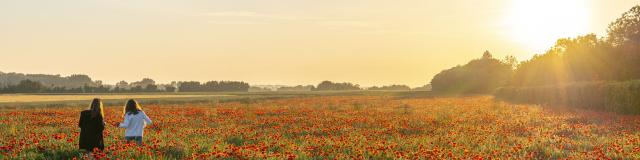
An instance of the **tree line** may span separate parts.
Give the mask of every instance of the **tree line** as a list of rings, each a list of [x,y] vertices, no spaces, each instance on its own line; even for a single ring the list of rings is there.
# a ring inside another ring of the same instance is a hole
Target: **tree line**
[[[302,91],[325,91],[356,90],[361,90],[365,89],[356,84],[348,83],[349,82],[338,83],[330,81],[322,81],[317,87],[313,85],[308,85],[286,86],[278,87],[275,91],[283,92]],[[421,86],[423,87],[412,88],[406,85],[398,85],[394,84],[392,85],[388,85],[379,87],[377,86],[366,88],[366,90],[390,91],[407,91],[411,90],[426,91],[430,91],[430,85]],[[249,91],[258,92],[267,92],[274,91],[269,89],[252,86]]]
[[[433,78],[431,82],[434,91],[439,92],[468,93],[493,93],[498,87],[526,87],[552,85],[561,85],[579,82],[606,81],[623,81],[640,79],[640,6],[635,6],[609,25],[606,37],[599,37],[594,34],[589,34],[572,38],[559,39],[546,53],[534,55],[531,59],[519,63],[511,56],[501,60],[492,58],[490,52],[485,52],[482,58],[473,60],[467,64],[442,71]]]
[[[508,56],[503,59],[505,60],[499,60],[493,57],[489,51],[485,51],[481,58],[473,60],[464,65],[460,66],[461,65],[442,71],[434,76],[431,82],[432,90],[439,93],[454,94],[479,94],[490,93],[498,87],[505,85],[512,75],[516,61],[513,56]]]
[[[331,91],[350,90],[361,90],[360,86],[356,84],[354,84],[347,82],[338,83],[329,81],[323,81],[316,86],[318,87],[312,88],[312,91]]]
[[[198,82],[193,81],[185,82],[172,82],[169,84],[157,84],[153,79],[147,78],[137,81],[129,83],[125,81],[121,81],[113,85],[108,85],[104,84],[100,81],[92,81],[87,75],[74,75],[67,77],[61,77],[57,75],[37,75],[40,77],[45,77],[57,79],[56,77],[62,78],[54,81],[50,80],[45,80],[46,83],[40,81],[28,79],[32,77],[22,74],[12,73],[8,74],[0,73],[0,78],[6,81],[0,85],[0,93],[114,93],[147,92],[248,92],[249,84],[244,82],[230,81],[211,81],[201,84]],[[17,75],[24,75],[19,78],[27,78],[14,83],[16,79]],[[87,82],[82,85],[76,84],[74,83]],[[63,81],[66,79],[71,82]],[[78,81],[78,79],[83,79],[82,81]]]
[[[247,83],[239,81],[210,81],[203,83],[202,83],[195,81],[187,81],[185,82],[179,82],[178,85],[178,90],[181,92],[248,92],[250,85]]]
[[[33,81],[39,82],[45,86],[51,86],[69,88],[80,88],[86,86],[98,86],[103,83],[100,81],[93,81],[89,76],[80,74],[76,74],[64,77],[58,75],[36,74],[9,73],[0,72],[0,88],[18,85],[22,81],[27,79]]]
[[[316,87],[312,85],[304,85],[306,86],[300,85],[296,85],[298,86],[285,86],[277,88],[277,91],[310,91],[315,90]]]
[[[126,93],[149,92],[247,92],[251,91],[258,92],[271,91],[271,90],[258,87],[251,87],[248,83],[239,81],[210,81],[202,83],[197,81],[188,81],[172,82],[168,84],[157,84],[153,79],[145,78],[139,81],[132,82],[120,81],[113,85],[104,84],[100,81],[92,81],[91,78],[85,75],[74,75],[67,77],[61,77],[58,75],[38,75],[44,77],[58,77],[71,80],[73,82],[66,82],[62,80],[58,80],[54,83],[50,80],[45,83],[35,80],[31,80],[29,76],[23,76],[21,80],[16,83],[12,83],[15,79],[14,75],[24,75],[26,74],[11,73],[12,76],[4,76],[8,74],[1,73],[0,78],[7,79],[11,79],[11,83],[4,83],[0,87],[0,93]],[[343,82],[339,83],[330,81],[323,81],[316,86],[311,85],[285,86],[276,88],[276,91],[333,91],[356,90],[364,90],[359,85],[347,82]],[[379,87],[376,86],[365,89],[370,90],[413,90],[405,85],[390,85]],[[85,82],[83,85],[75,84],[81,82]],[[74,84],[72,85],[59,85],[61,84]],[[82,78],[82,81],[77,80]],[[427,86],[419,88],[421,89]]]
[[[542,54],[534,55],[531,59],[517,63],[511,58],[499,61],[485,56],[478,60],[474,60],[463,66],[458,66],[441,72],[432,79],[433,90],[439,93],[458,93],[462,94],[475,93],[494,93],[496,98],[513,102],[530,103],[545,105],[556,105],[633,114],[639,114],[640,96],[640,6],[634,6],[613,22],[609,24],[606,37],[599,37],[594,34],[590,34],[569,38],[561,38],[548,50]]]
[[[385,90],[389,91],[396,90],[394,91],[408,90],[412,90],[409,86],[405,85],[400,85],[392,84],[394,85],[383,86],[381,87],[375,86],[367,88],[367,90]]]

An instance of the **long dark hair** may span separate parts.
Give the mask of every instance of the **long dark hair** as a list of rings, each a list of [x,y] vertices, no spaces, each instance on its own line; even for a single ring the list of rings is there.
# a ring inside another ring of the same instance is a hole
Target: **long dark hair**
[[[129,100],[128,100],[124,108],[123,115],[124,116],[128,114],[132,114],[135,115],[142,111],[142,107],[138,104],[138,102],[132,99],[131,99]]]
[[[104,118],[104,115],[103,104],[100,98],[94,98],[91,103],[90,107],[91,115],[92,118],[95,118],[99,116],[100,118]]]

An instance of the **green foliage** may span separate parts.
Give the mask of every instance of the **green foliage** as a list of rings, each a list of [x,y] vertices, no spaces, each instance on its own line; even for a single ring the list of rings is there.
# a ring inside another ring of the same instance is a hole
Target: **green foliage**
[[[497,90],[496,94],[496,98],[509,101],[521,103],[531,103],[543,105],[554,105],[586,109],[615,112],[629,114],[640,114],[640,85],[640,80],[617,82],[585,82],[560,85],[551,85],[532,87],[504,87]]]
[[[237,146],[243,146],[244,144],[247,140],[246,140],[241,136],[232,136],[225,139],[226,144],[227,143],[230,144]]]
[[[439,73],[432,79],[431,83],[433,91],[438,93],[459,94],[491,93],[496,88],[504,85],[512,73],[512,68],[514,61],[513,57],[509,57],[504,62],[493,58],[488,51],[483,54],[482,58],[473,60],[463,66],[457,66]]]

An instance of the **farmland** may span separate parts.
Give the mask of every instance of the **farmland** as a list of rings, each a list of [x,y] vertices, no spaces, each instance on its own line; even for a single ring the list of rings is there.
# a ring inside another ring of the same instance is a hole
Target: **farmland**
[[[140,147],[123,143],[123,131],[113,125],[121,120],[122,106],[109,106],[105,108],[107,126],[105,132],[106,150],[92,153],[96,158],[177,159],[198,159],[217,158],[240,159],[307,159],[311,158],[346,159],[414,158],[431,159],[490,159],[495,158],[520,159],[549,159],[566,158],[570,159],[619,158],[640,159],[640,134],[636,133],[640,125],[640,117],[580,110],[554,109],[530,105],[516,105],[496,101],[490,96],[456,97],[419,97],[383,94],[350,95],[322,95],[278,98],[204,103],[142,104],[146,112],[155,123],[147,128],[144,141],[145,145]],[[77,149],[79,131],[77,124],[79,112],[86,107],[7,109],[0,111],[0,159],[52,159],[89,158],[87,154],[81,154]]]

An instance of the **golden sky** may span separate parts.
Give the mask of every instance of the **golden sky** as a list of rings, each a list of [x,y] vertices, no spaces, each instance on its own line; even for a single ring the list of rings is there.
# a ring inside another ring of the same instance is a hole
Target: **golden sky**
[[[479,57],[487,49],[496,57],[514,55],[520,60],[529,59],[533,54],[543,52],[553,44],[557,38],[593,33],[604,36],[607,25],[633,6],[640,4],[640,0],[407,0],[398,1],[378,0],[328,0],[312,1],[290,0],[239,0],[225,1],[203,0],[72,0],[46,1],[17,0],[2,0],[0,4],[0,72],[63,74],[82,73],[111,84],[120,80],[133,81],[148,77],[164,83],[174,80],[240,80],[255,84],[316,84],[323,80],[358,83],[364,86],[395,84],[406,84],[414,87],[426,84],[440,71]]]

